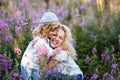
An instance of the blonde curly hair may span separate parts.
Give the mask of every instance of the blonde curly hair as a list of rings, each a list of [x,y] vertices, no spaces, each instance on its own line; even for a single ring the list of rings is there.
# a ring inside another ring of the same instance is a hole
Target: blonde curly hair
[[[51,31],[53,31],[59,28],[60,27],[60,23],[58,22],[46,22],[48,23],[40,24],[34,29],[32,33],[33,37],[33,38],[37,36],[39,36],[41,38],[46,38],[50,35],[48,33]]]
[[[63,49],[64,50],[68,51],[72,58],[76,60],[77,60],[76,56],[77,57],[76,51],[72,44],[72,36],[70,30],[67,26],[62,24],[61,26],[65,32],[66,34],[65,35],[65,39],[62,45],[61,45]]]
[[[64,30],[65,34],[65,38],[62,45],[61,44],[62,49],[68,51],[72,58],[76,60],[77,59],[76,56],[77,56],[76,51],[72,44],[72,36],[69,28],[65,25],[61,24],[58,22],[50,22],[48,23],[40,24],[34,29],[32,33],[33,37],[33,38],[37,36],[39,36],[41,38],[48,38],[49,37],[49,33],[51,30],[51,32],[56,30],[60,29],[60,28]]]

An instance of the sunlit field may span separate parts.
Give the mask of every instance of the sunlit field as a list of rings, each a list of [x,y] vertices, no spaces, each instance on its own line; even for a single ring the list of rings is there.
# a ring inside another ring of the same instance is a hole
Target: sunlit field
[[[33,30],[39,23],[40,18],[44,12],[49,11],[55,12],[58,17],[60,22],[66,25],[70,28],[72,34],[73,40],[73,45],[75,48],[78,54],[76,62],[79,66],[83,72],[84,78],[84,80],[120,80],[120,0],[0,0],[0,80],[22,80],[22,76],[20,70],[20,64],[22,56],[27,46],[32,39],[32,32]],[[17,50],[22,52],[21,54],[17,54]],[[40,79],[44,80],[44,78]]]

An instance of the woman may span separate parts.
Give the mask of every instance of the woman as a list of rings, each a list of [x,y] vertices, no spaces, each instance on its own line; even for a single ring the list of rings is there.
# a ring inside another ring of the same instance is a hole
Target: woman
[[[74,60],[76,59],[76,54],[75,50],[72,45],[70,41],[71,41],[71,35],[70,30],[66,27],[68,26],[62,25],[62,27],[60,27],[56,33],[56,30],[50,38],[50,46],[55,49],[55,48],[60,47],[62,48],[62,52],[61,50],[60,53],[56,54],[56,56],[55,56],[51,59],[49,61],[47,65],[47,67],[50,71],[51,69],[49,76],[48,74],[47,80],[57,80],[55,79],[60,80],[83,80],[83,74],[81,70],[77,64],[76,64]],[[56,74],[59,76],[55,76]],[[54,76],[52,76],[53,74]]]

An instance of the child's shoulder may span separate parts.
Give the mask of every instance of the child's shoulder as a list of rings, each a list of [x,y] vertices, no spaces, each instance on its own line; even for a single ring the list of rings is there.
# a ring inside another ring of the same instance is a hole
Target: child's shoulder
[[[33,42],[39,44],[46,44],[46,39],[44,38],[42,38],[38,36],[37,36],[33,38]]]
[[[39,40],[43,41],[44,39],[38,36],[34,37],[33,39],[35,42]]]

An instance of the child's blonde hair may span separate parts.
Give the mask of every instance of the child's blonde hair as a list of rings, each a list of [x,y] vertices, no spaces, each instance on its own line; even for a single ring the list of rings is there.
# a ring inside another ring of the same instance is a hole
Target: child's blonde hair
[[[60,46],[64,49],[62,50],[67,50],[71,56],[72,58],[76,60],[76,55],[77,57],[76,51],[73,46],[72,43],[72,38],[70,30],[67,26],[64,25],[59,23],[60,22],[48,22],[50,23],[39,24],[38,27],[36,27],[33,31],[32,36],[33,34],[33,38],[37,36],[39,36],[41,38],[48,38],[49,36],[49,32],[52,31],[58,30],[60,28],[64,30],[65,32],[65,39],[62,45]]]
[[[47,22],[49,23],[40,24],[34,29],[32,33],[33,37],[34,39],[34,37],[39,36],[41,38],[47,38],[49,34],[50,31],[53,31],[59,28],[60,27],[60,23],[58,22]]]

